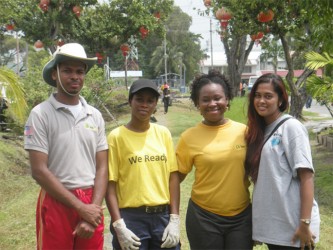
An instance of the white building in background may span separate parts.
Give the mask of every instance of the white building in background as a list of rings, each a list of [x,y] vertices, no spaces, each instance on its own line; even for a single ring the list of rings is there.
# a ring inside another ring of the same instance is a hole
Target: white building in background
[[[128,70],[130,71],[127,71],[125,75],[125,71],[110,71],[110,77],[113,78],[125,78],[125,76],[127,73],[127,77],[131,78],[135,78],[135,80],[141,78],[143,74],[142,75],[142,71],[134,71]]]
[[[211,58],[211,54],[207,53],[209,57],[201,62],[201,72],[206,73],[212,68],[214,68],[225,74],[227,74],[227,69],[228,65],[226,56],[224,52],[213,52],[213,58]],[[247,61],[244,68],[241,78],[242,80],[247,81],[251,75],[252,76],[261,75],[260,71],[262,68],[260,64],[260,58],[261,50],[259,45],[258,48],[254,48],[250,53]]]
[[[257,50],[253,50],[250,54],[244,68],[241,78],[242,81],[248,82],[251,76],[254,79],[255,76],[259,76],[266,73],[274,73],[274,69],[272,64],[270,60],[264,63],[260,61],[260,57],[261,51]],[[207,59],[201,62],[201,72],[208,73],[209,69],[214,68],[227,75],[227,60],[226,56],[224,52],[217,52],[213,54],[213,67],[212,65],[212,61],[210,57]],[[278,60],[278,68],[276,73],[282,77],[285,77],[289,71],[286,68],[286,63],[284,59],[280,58]],[[294,77],[298,77],[302,74],[304,70],[294,70]],[[322,76],[322,71],[323,70],[319,69],[315,72],[317,76]]]

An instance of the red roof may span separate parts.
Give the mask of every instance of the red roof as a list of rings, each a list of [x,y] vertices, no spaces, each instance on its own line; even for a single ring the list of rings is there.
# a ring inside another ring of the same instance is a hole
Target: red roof
[[[288,71],[289,70],[279,70],[276,72],[277,74],[278,75],[282,77],[285,77],[287,75]],[[298,77],[302,75],[301,74],[305,71],[303,70],[294,70],[294,77]],[[272,73],[274,73],[274,71],[272,70],[261,70],[261,74]],[[322,69],[319,69],[316,71],[316,75],[320,77],[322,76]]]

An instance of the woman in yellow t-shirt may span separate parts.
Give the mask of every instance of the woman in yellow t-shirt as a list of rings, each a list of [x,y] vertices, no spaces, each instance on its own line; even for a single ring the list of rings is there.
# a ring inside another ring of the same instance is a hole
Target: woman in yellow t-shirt
[[[165,248],[177,250],[180,248],[179,241],[180,236],[179,221],[179,186],[178,169],[171,134],[167,128],[158,124],[150,123],[150,118],[156,108],[159,94],[156,84],[147,79],[141,79],[134,82],[129,91],[129,104],[131,108],[131,118],[128,123],[115,129],[108,134],[109,156],[108,160],[109,172],[109,181],[106,198],[106,202],[112,219],[110,229],[113,235],[113,249],[160,249]]]
[[[195,176],[186,216],[186,230],[191,249],[252,249],[252,227],[250,198],[248,189],[249,181],[245,176],[244,162],[246,151],[245,135],[246,125],[231,120],[225,117],[225,113],[230,106],[230,102],[233,98],[232,87],[226,78],[219,72],[213,69],[207,74],[203,74],[196,77],[191,86],[191,99],[203,117],[202,121],[194,127],[188,129],[181,135],[177,147],[176,152],[181,182],[195,167]]]

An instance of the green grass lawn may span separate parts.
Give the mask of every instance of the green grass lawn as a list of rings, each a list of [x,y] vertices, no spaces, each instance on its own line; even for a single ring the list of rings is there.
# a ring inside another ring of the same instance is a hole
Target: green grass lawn
[[[0,248],[5,250],[10,249],[35,249],[35,206],[39,190],[38,186],[31,177],[28,162],[27,154],[23,149],[22,137],[14,140],[3,139],[0,132],[0,176],[1,180],[0,199]],[[332,182],[333,168],[332,164],[333,160],[333,154],[315,143],[314,137],[312,139],[313,161],[316,168],[315,189],[316,198],[320,206],[321,216],[321,240],[315,249],[332,249],[333,243],[333,186]],[[201,117],[197,109],[185,99],[182,99],[178,102],[174,102],[170,108],[168,114],[164,115],[162,106],[159,102],[159,107],[156,116],[158,123],[162,124],[168,127],[172,133],[175,145],[178,141],[180,134],[186,129],[201,121]],[[182,249],[189,249],[184,223],[188,199],[189,199],[193,180],[193,170],[181,185],[181,235]],[[245,113],[245,98],[235,98],[231,104],[231,109],[226,113],[226,117],[244,123],[246,122]],[[122,124],[126,124],[130,116],[126,115],[118,118],[118,124]],[[105,232],[108,233],[110,217],[105,211],[106,220]],[[115,122],[110,122],[107,126],[107,133],[117,125]],[[263,245],[254,249],[266,249]]]

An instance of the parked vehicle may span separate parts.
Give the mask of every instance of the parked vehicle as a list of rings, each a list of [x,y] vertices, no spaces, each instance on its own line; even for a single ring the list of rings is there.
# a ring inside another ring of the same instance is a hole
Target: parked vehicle
[[[250,91],[252,88],[255,82],[260,76],[250,76],[248,83],[248,90]]]

